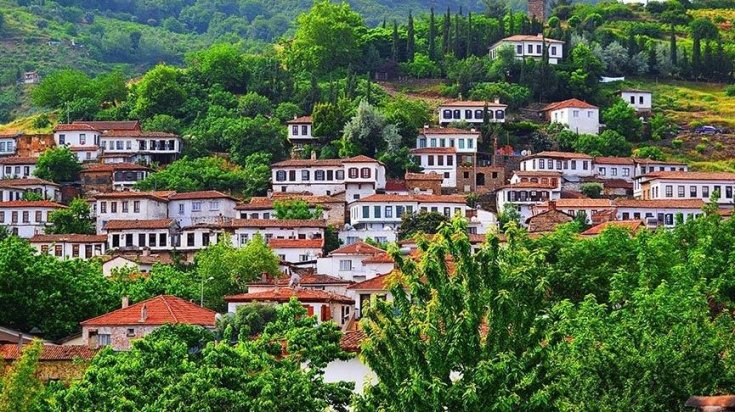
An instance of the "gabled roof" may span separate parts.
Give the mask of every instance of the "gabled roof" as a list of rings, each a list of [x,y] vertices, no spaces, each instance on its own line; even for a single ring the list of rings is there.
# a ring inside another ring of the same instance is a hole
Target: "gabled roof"
[[[509,184],[501,186],[502,189],[555,189],[559,186],[550,182],[544,183],[540,182],[523,181]]]
[[[328,275],[311,273],[299,274],[299,285],[304,286],[327,285],[348,285],[356,283],[350,280],[346,280],[338,277]],[[248,283],[248,286],[252,285],[255,286],[267,285],[282,286],[287,286],[290,281],[290,277],[286,276],[275,278],[268,276],[257,281]]]
[[[359,352],[362,341],[366,338],[366,333],[362,330],[353,330],[344,332],[340,340],[340,346],[344,351],[354,353]]]
[[[42,361],[70,361],[78,359],[83,360],[91,360],[95,355],[97,350],[84,345],[43,345],[39,360]],[[2,344],[0,347],[0,359],[7,361],[12,361],[20,358],[22,351],[18,344]]]
[[[610,165],[608,164],[617,165],[635,165],[635,159],[628,157],[595,157],[593,161],[597,164],[601,164]]]
[[[215,318],[216,312],[202,307],[175,296],[169,295],[160,295],[94,318],[79,323],[83,326],[101,326],[144,325],[155,326],[167,324],[187,324],[211,327],[215,326]]]
[[[73,234],[35,234],[29,241],[32,243],[104,243],[108,240],[106,235],[95,235]]]
[[[364,155],[359,155],[353,157],[342,159],[343,164],[344,163],[381,163],[377,160]]]
[[[174,193],[167,198],[170,200],[185,200],[208,199],[226,199],[237,200],[229,195],[218,191],[212,190],[207,191],[199,191],[179,193]]]
[[[391,273],[383,274],[361,282],[355,284],[348,287],[347,289],[352,290],[388,290],[388,278]]]
[[[466,198],[461,195],[445,195],[423,194],[407,194],[403,195],[393,194],[374,194],[360,199],[354,202],[407,202],[430,203],[455,203],[466,204]]]
[[[288,121],[287,120],[287,124],[309,124],[313,123],[312,116],[300,116],[302,117],[297,117]]]
[[[0,158],[0,164],[5,165],[25,165],[36,164],[38,160],[38,157],[10,156],[12,157],[8,157]]]
[[[671,161],[664,161],[656,160],[648,158],[634,158],[636,163],[640,164],[651,165],[651,164],[656,165],[663,165],[682,166],[686,166],[687,164],[683,162]]]
[[[467,101],[455,100],[453,101],[448,101],[440,104],[439,107],[468,107],[483,108],[486,106],[489,108],[505,108],[508,106],[500,103],[481,101]]]
[[[103,230],[118,230],[151,229],[166,229],[172,226],[175,222],[171,219],[153,219],[149,220],[110,220],[104,225]]]
[[[664,209],[668,208],[675,209],[701,209],[706,203],[700,199],[656,199],[652,200],[634,199],[619,199],[614,202],[617,207],[634,208],[643,208]]]
[[[357,242],[347,245],[341,247],[330,252],[329,254],[330,256],[335,255],[373,255],[384,253],[384,250],[374,246],[368,244],[362,241],[357,241]]]
[[[150,170],[150,168],[146,166],[133,163],[122,162],[120,163],[99,163],[85,164],[82,169],[80,173],[105,172],[112,172],[122,170]]]
[[[234,219],[230,225],[231,226],[237,228],[262,228],[266,227],[287,228],[294,228],[298,227],[307,228],[326,228],[326,220],[302,220],[290,219],[286,220],[272,219]]]
[[[395,263],[394,259],[387,253],[383,252],[364,259],[362,261],[363,264],[379,264],[384,263],[386,264]]]
[[[168,202],[168,197],[176,192],[170,191],[160,191],[156,192],[150,191],[122,191],[118,192],[101,193],[94,196],[95,200],[118,199],[122,199],[145,198],[155,200],[161,202]]]
[[[91,126],[87,124],[77,123],[71,124],[58,124],[53,128],[54,132],[69,131],[99,131]]]
[[[532,41],[539,41],[544,40],[549,43],[556,43],[563,44],[564,42],[560,40],[549,38],[545,38],[539,35],[525,35],[519,34],[517,35],[513,35],[505,38],[500,41],[502,42],[504,41],[509,42]]]
[[[435,180],[439,181],[443,180],[443,176],[438,173],[434,172],[422,173],[413,173],[407,172],[405,175],[405,180]]]
[[[417,148],[411,149],[411,153],[418,154],[434,153],[445,154],[452,154],[457,152],[456,147],[425,147],[421,148]]]
[[[272,239],[268,241],[268,247],[273,249],[277,248],[282,249],[319,249],[323,248],[324,244],[324,239]]]
[[[282,287],[277,287],[273,289],[259,292],[239,294],[225,297],[224,300],[228,302],[277,302],[282,303],[287,302],[294,296],[299,302],[312,303],[332,302],[346,304],[354,304],[354,300],[346,296],[324,291],[325,290]]]
[[[47,180],[35,178],[23,178],[19,179],[0,179],[0,187],[12,188],[13,187],[22,187],[27,186],[44,185],[54,186],[58,187],[59,185],[53,182]]]
[[[97,130],[140,130],[140,125],[139,121],[135,120],[130,120],[128,121],[74,121],[72,125],[78,125],[82,124],[87,125]]]
[[[598,107],[581,100],[574,98],[552,103],[543,108],[542,111],[557,110],[567,108],[594,109],[598,109]]]
[[[599,235],[602,231],[609,227],[619,227],[627,229],[634,233],[645,226],[641,220],[625,220],[623,221],[610,221],[602,223],[592,227],[581,233],[582,235],[589,236]]]
[[[583,198],[565,199],[564,198],[555,200],[557,209],[562,208],[613,208],[613,202],[608,199],[599,199]],[[548,207],[548,201],[540,205],[542,207]]]
[[[45,200],[35,201],[29,201],[19,200],[17,201],[12,201],[0,202],[0,208],[54,208],[52,209],[66,208],[66,206],[60,204],[55,202]]]
[[[136,137],[147,138],[175,138],[179,137],[175,134],[166,132],[149,131],[129,130],[108,130],[102,133],[102,137],[131,137],[138,138]]]
[[[313,166],[330,167],[340,167],[343,163],[341,159],[290,159],[279,162],[273,164],[272,167],[309,167]]]

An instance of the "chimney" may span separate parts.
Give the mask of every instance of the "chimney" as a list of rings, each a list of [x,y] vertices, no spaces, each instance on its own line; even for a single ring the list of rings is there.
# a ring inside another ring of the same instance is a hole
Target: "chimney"
[[[144,323],[147,319],[147,309],[146,305],[143,305],[141,308],[140,313],[140,317],[139,321],[140,323]]]
[[[317,154],[315,150],[312,150],[311,155],[311,160],[316,160],[317,158]]]
[[[150,256],[150,248],[146,247],[145,247],[142,249],[141,256]]]
[[[23,335],[24,334],[20,333],[18,335],[18,348],[19,356],[22,351],[23,343]]]
[[[495,97],[493,101],[496,104],[500,104],[500,100],[499,97]]]
[[[549,200],[548,203],[548,211],[555,211],[556,209],[556,202],[551,200]]]
[[[272,189],[268,189],[266,195],[266,196],[268,199],[272,198],[273,194],[273,193]]]
[[[476,129],[473,127],[469,130],[474,133],[475,131],[476,133]]]
[[[428,124],[424,124],[424,129],[429,129],[429,125]]]
[[[539,38],[543,38],[543,34],[542,33],[538,33],[537,36]]]
[[[121,302],[121,308],[127,308],[129,305],[129,297],[127,296],[123,296]]]

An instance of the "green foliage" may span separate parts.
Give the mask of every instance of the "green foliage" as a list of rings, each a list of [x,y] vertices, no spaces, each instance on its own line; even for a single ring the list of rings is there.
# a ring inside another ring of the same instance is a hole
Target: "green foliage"
[[[586,196],[590,198],[600,198],[603,192],[603,186],[601,183],[593,182],[589,182],[587,183],[583,183],[580,187],[580,191]]]
[[[618,133],[628,140],[641,140],[642,124],[636,113],[634,108],[620,98],[610,107],[603,111],[603,120],[608,130],[614,131]]]
[[[724,90],[725,95],[729,97],[735,97],[735,85],[728,85],[730,86],[726,86]]]
[[[247,65],[245,61],[244,56],[239,47],[231,44],[217,44],[200,51],[194,52],[187,56],[187,61],[191,67],[192,75],[206,86],[210,87],[216,85],[220,85],[226,90],[234,93],[246,90],[248,81],[249,73]]]
[[[194,273],[181,271],[171,266],[156,263],[147,274],[136,273],[134,267],[124,267],[114,272],[109,280],[111,292],[115,297],[127,297],[133,302],[139,302],[160,295],[173,295],[181,298],[198,302],[200,298],[200,278]]]
[[[606,130],[598,135],[587,135],[585,134],[579,135],[573,143],[574,151],[585,153],[595,156],[630,156],[631,152],[631,144],[620,134],[613,130]]]
[[[235,313],[229,313],[218,320],[217,324],[218,334],[225,337],[226,341],[232,341],[236,338],[242,341],[246,341],[264,332],[266,325],[275,320],[277,315],[277,311],[275,305],[255,302],[238,306]],[[232,336],[224,336],[229,326],[232,330]]]
[[[665,159],[665,156],[663,152],[660,148],[652,146],[643,146],[638,148],[634,151],[633,156],[639,158],[646,158],[661,161]]]
[[[182,84],[184,76],[183,72],[179,69],[164,65],[157,65],[145,74],[139,82],[135,85],[134,90],[136,98],[134,104],[134,111],[141,119],[147,119],[159,114],[165,114],[174,116],[178,114],[187,97],[186,92]]]
[[[39,410],[39,406],[40,399],[43,393],[43,385],[35,375],[37,368],[40,355],[43,349],[43,344],[40,340],[36,340],[30,344],[23,347],[22,355],[14,363],[4,374],[0,387],[0,411],[7,412],[13,411],[20,412],[27,412]]]
[[[441,213],[422,211],[418,213],[404,213],[401,218],[401,224],[398,229],[399,239],[408,239],[419,233],[428,234],[433,234],[437,232],[441,226],[449,221],[449,219]]]
[[[47,149],[38,159],[34,172],[35,176],[41,179],[49,180],[58,183],[73,182],[77,179],[82,167],[78,160],[77,156],[66,146],[61,146]]]
[[[441,68],[426,55],[421,53],[414,54],[413,60],[399,64],[401,71],[407,75],[417,78],[437,78],[441,73]]]
[[[341,156],[347,157],[362,154],[372,157],[376,156],[379,150],[386,147],[390,150],[397,150],[400,146],[402,138],[398,133],[397,128],[393,125],[388,124],[385,116],[373,106],[372,106],[364,100],[360,102],[355,114],[352,118],[344,127],[342,139],[342,149]]]
[[[180,120],[168,114],[156,114],[151,118],[145,120],[142,124],[142,128],[146,131],[153,131],[173,133],[177,135],[181,133],[182,125]]]
[[[502,211],[498,215],[498,222],[500,230],[504,232],[513,225],[519,225],[521,220],[521,216],[519,211],[517,207],[510,203],[506,203]]]
[[[319,204],[312,208],[305,200],[289,200],[275,201],[273,204],[277,219],[296,219],[301,220],[318,219],[322,219],[323,209]]]
[[[33,128],[40,129],[42,129],[50,126],[51,122],[47,114],[43,113],[34,118],[32,124]]]
[[[270,176],[270,164],[265,154],[256,154],[246,158],[245,167],[238,166],[218,157],[207,157],[192,159],[185,157],[174,162],[164,169],[150,175],[145,179],[136,184],[136,188],[143,190],[172,190],[182,192],[205,190],[216,190],[250,196],[265,192]]]
[[[68,335],[77,330],[79,322],[104,313],[117,305],[117,299],[109,292],[99,264],[78,259],[67,259],[63,260],[48,254],[36,254],[36,250],[24,240],[11,235],[0,242],[0,324],[27,332],[34,328],[41,330],[45,339],[58,339]]]
[[[397,96],[383,104],[382,111],[385,115],[387,122],[395,126],[402,139],[402,145],[409,148],[414,146],[418,131],[425,125],[430,123],[432,113],[428,104],[422,100],[411,99],[401,96]]]
[[[496,83],[480,83],[473,87],[469,97],[473,100],[477,100],[489,102],[493,102],[494,98],[499,98],[502,102],[508,105],[510,109],[514,109],[527,105],[531,100],[531,91],[527,87],[517,84],[511,84],[504,82],[498,82]]]
[[[103,105],[115,105],[118,101],[123,100],[127,97],[127,89],[124,76],[120,71],[114,71],[91,79],[83,71],[68,69],[55,72],[44,78],[32,92],[32,100],[34,104],[43,107],[63,110],[71,120],[83,119],[88,120],[94,117]]]
[[[25,191],[22,196],[22,200],[27,201],[39,201],[44,200],[43,195],[37,192],[29,191]]]
[[[270,115],[272,108],[271,103],[266,96],[262,96],[254,92],[249,92],[240,98],[238,104],[238,108],[241,114],[246,117],[255,117],[259,115],[266,116]]]
[[[421,169],[420,165],[416,164],[415,156],[412,155],[408,147],[401,147],[396,150],[387,150],[378,155],[378,160],[384,164],[386,168],[386,175],[390,178],[403,179],[406,172],[419,172]]]
[[[650,122],[651,136],[653,140],[658,140],[665,139],[672,136],[676,134],[676,126],[672,120],[663,114],[658,113],[650,118]]]
[[[704,143],[700,143],[695,146],[695,150],[700,154],[704,153],[706,151],[707,147],[708,146]]]
[[[53,234],[95,234],[94,220],[91,216],[91,209],[87,201],[82,198],[75,198],[70,203],[68,207],[63,209],[59,209],[49,213],[48,219],[53,225],[46,228],[46,233]]]

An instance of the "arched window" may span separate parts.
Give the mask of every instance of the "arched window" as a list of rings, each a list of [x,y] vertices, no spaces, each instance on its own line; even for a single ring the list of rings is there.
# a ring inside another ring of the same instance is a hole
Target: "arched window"
[[[362,178],[366,179],[371,177],[371,173],[370,168],[366,167],[361,169],[361,174],[360,172],[361,178]]]
[[[461,111],[458,109],[457,109],[453,111],[453,115],[454,119],[461,119]]]
[[[484,117],[484,110],[478,109],[479,110],[475,110],[475,116],[474,114],[475,119],[483,119]]]
[[[276,172],[276,180],[279,181],[285,181],[286,179],[286,172],[281,170]]]
[[[472,119],[473,117],[473,111],[469,109],[465,110],[465,118],[468,119]]]
[[[504,119],[505,113],[503,110],[496,110],[496,114],[495,118],[500,120]]]

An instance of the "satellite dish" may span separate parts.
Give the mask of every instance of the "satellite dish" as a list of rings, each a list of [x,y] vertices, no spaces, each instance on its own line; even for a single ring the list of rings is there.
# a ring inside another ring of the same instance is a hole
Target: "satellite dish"
[[[521,153],[521,155],[526,156],[530,155],[532,153],[528,150],[523,150]]]
[[[300,276],[296,273],[292,273],[291,277],[290,277],[288,286],[291,288],[294,288],[298,286],[300,282]]]

